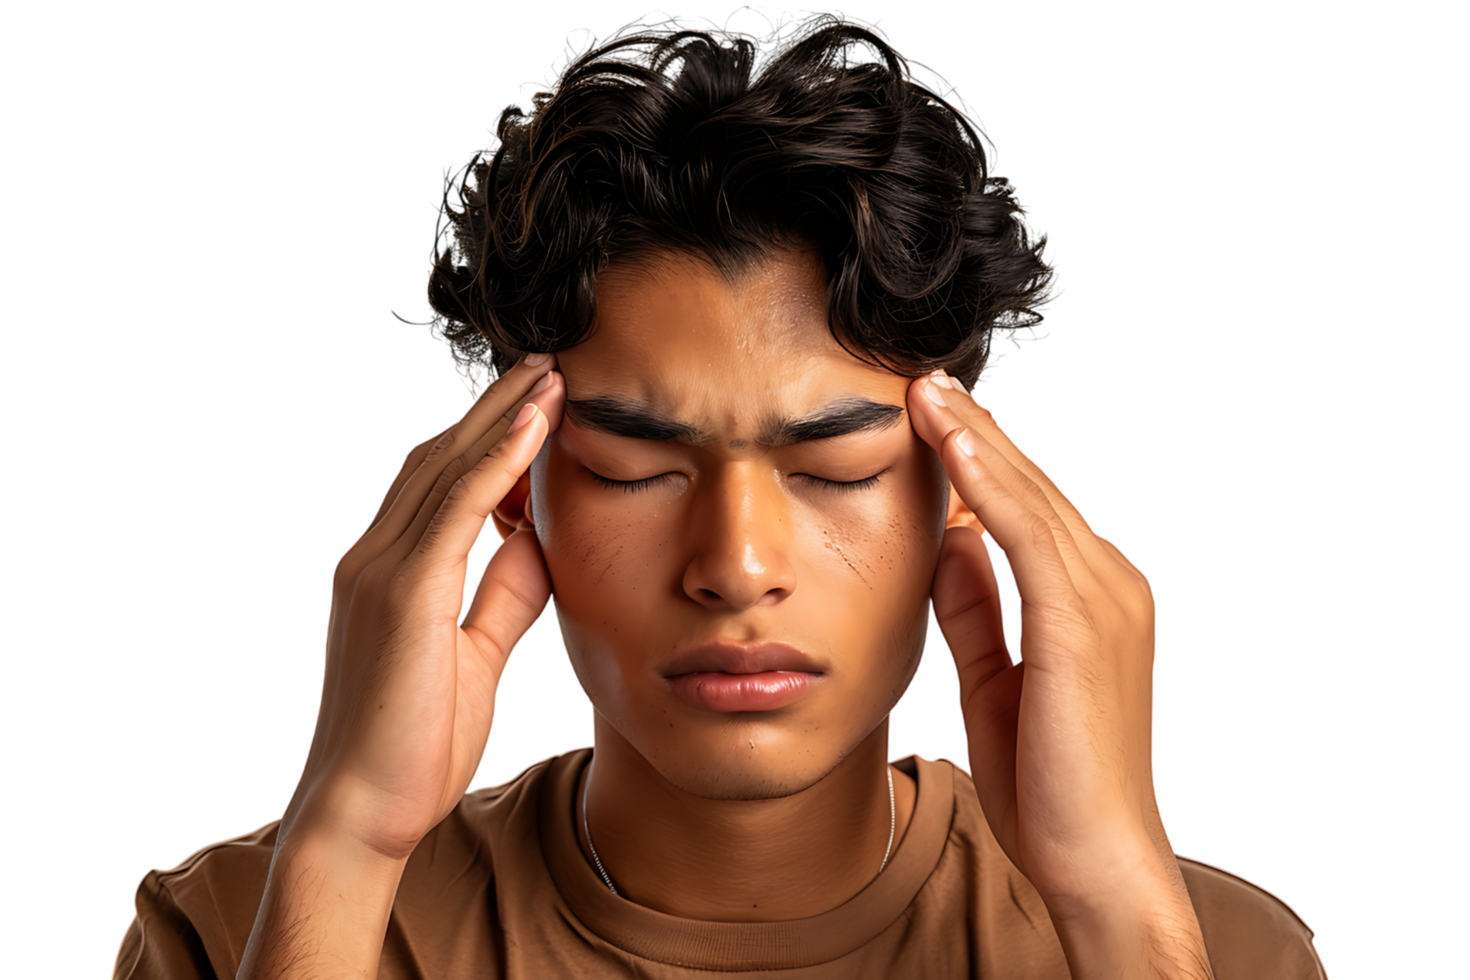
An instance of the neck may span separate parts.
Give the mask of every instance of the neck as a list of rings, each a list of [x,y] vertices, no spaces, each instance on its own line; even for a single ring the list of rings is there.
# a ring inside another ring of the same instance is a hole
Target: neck
[[[768,800],[712,800],[694,796],[673,786],[600,715],[596,720],[594,757],[579,787],[576,824],[583,851],[592,861],[582,821],[582,792],[597,854],[621,896],[640,905],[680,917],[714,921],[776,921],[811,917],[839,906],[868,885],[879,872],[892,828],[895,853],[914,808],[917,789],[908,775],[892,770],[896,820],[889,807],[886,720],[828,774],[794,795]]]

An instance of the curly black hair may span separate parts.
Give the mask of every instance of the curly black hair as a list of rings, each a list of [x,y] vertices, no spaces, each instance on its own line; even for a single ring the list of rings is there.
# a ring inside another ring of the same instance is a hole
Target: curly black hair
[[[567,67],[554,92],[536,94],[530,116],[513,105],[500,115],[494,155],[478,154],[447,186],[428,291],[436,330],[450,343],[459,364],[503,370],[523,353],[563,351],[587,338],[594,326],[596,276],[610,263],[667,251],[695,255],[729,277],[786,247],[816,247],[828,271],[829,326],[836,340],[856,356],[910,377],[941,367],[972,387],[988,359],[991,331],[1036,325],[1053,273],[1042,257],[1046,236],[1031,241],[1009,181],[989,175],[981,136],[959,110],[912,79],[906,60],[871,31],[824,15],[814,21],[756,72],[756,44],[748,38],[686,30],[631,34],[594,48]],[[850,61],[850,49],[865,44],[878,59]]]

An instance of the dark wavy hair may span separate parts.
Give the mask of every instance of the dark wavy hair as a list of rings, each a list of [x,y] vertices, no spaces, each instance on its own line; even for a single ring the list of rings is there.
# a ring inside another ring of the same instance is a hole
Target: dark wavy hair
[[[1046,237],[1031,241],[1009,181],[989,175],[980,134],[958,109],[911,79],[907,61],[869,30],[824,15],[756,70],[756,44],[747,38],[684,30],[626,35],[589,51],[566,68],[554,92],[534,95],[531,115],[512,105],[500,115],[494,155],[479,154],[447,185],[429,287],[434,329],[449,341],[460,365],[502,371],[523,353],[563,351],[587,338],[594,326],[597,275],[614,259],[628,262],[666,252],[694,255],[729,277],[787,247],[817,248],[828,272],[829,327],[838,343],[858,357],[910,377],[941,367],[972,387],[988,359],[991,331],[1038,324],[1053,272],[1041,257]],[[851,48],[866,45],[877,60],[850,60]]]

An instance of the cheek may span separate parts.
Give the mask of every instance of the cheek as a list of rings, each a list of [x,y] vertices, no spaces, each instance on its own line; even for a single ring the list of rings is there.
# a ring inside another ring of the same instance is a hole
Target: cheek
[[[899,600],[923,600],[936,567],[947,512],[948,484],[936,455],[932,460],[920,455],[895,465],[879,486],[870,491],[835,496],[825,503],[816,496],[806,506],[805,520],[798,520],[800,548],[811,568],[809,575],[820,587],[850,592],[855,586]]]
[[[669,529],[635,500],[597,486],[585,477],[580,464],[563,452],[545,448],[532,468],[531,496],[536,530],[553,588],[553,599],[569,660],[586,694],[610,717],[622,717],[626,692],[635,686],[628,675],[638,669],[637,657],[628,659],[626,638],[639,636],[646,630],[648,603],[656,602],[659,583],[668,579],[666,571],[652,566],[671,552],[665,542]]]
[[[559,605],[568,610],[590,604],[609,608],[595,610],[599,616],[616,613],[630,591],[651,590],[659,580],[658,558],[670,554],[666,541],[671,529],[653,494],[625,494],[600,487],[587,478],[579,463],[567,453],[550,447],[543,451],[532,468],[532,503],[537,533]]]
[[[851,593],[855,586],[875,591],[894,575],[901,549],[896,543],[887,541],[881,533],[882,514],[869,512],[869,508],[850,505],[825,510],[813,520],[801,523],[800,548],[811,568],[805,576],[807,592],[814,588]],[[834,510],[841,512],[837,520],[832,519]]]

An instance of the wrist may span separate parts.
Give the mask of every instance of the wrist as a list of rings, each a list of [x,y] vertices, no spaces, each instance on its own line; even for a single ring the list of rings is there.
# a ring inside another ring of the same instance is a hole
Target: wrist
[[[1175,861],[1166,866],[1151,849],[1130,858],[1118,856],[1097,870],[1108,886],[1064,896],[1043,896],[1075,980],[1094,977],[1164,977],[1185,980],[1208,980],[1213,976],[1198,920]]]
[[[388,892],[390,902],[409,856],[392,856],[365,844],[349,834],[334,831],[329,828],[296,821],[288,831],[284,829],[278,837],[272,864],[272,877],[277,869],[297,875],[308,874],[324,875],[354,883],[354,889],[363,895]]]
[[[280,823],[277,851],[281,851],[283,842],[298,841],[315,853],[334,861],[347,861],[367,867],[386,869],[405,862],[435,821],[424,816],[405,813],[400,800],[386,800],[360,780],[348,778],[333,778],[299,785]]]
[[[245,980],[268,977],[274,980],[328,976],[375,976],[384,937],[406,859],[388,858],[344,836],[313,833],[298,823],[289,834],[278,838],[265,890],[237,976]]]
[[[1106,834],[1092,846],[1076,846],[1070,850],[1064,863],[1068,874],[1033,882],[1054,920],[1094,919],[1115,909],[1171,896],[1187,899],[1182,877],[1171,850],[1157,848],[1150,834],[1121,830]]]

